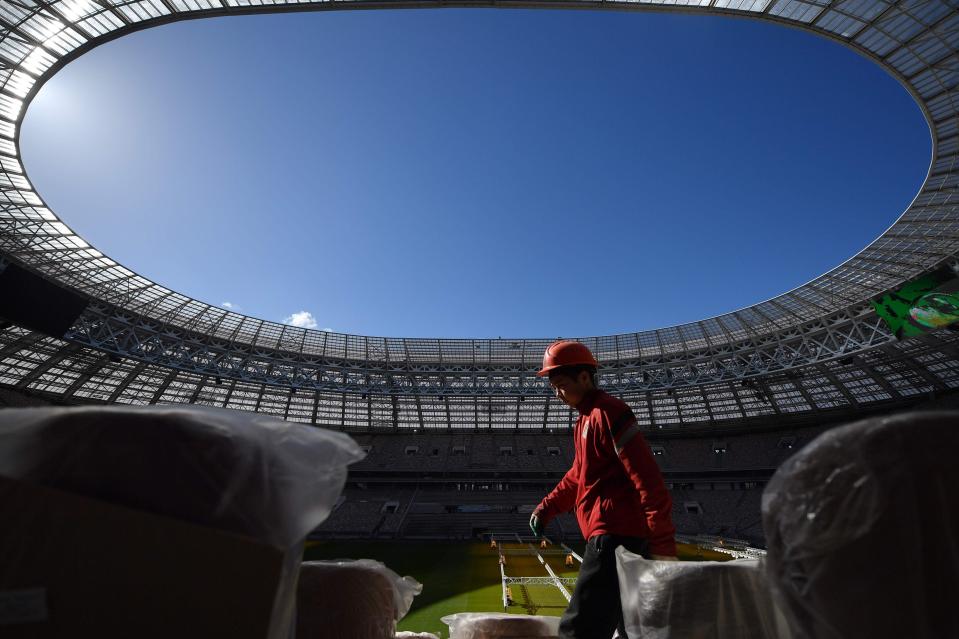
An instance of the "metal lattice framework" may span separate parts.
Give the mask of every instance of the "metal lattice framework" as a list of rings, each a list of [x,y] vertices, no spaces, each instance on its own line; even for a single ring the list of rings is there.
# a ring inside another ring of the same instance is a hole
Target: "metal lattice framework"
[[[146,403],[190,402],[269,412],[293,419],[347,427],[409,427],[548,428],[569,426],[570,412],[551,399],[533,373],[548,339],[501,340],[380,338],[309,330],[258,320],[199,302],[134,273],[90,246],[48,209],[27,178],[19,152],[19,133],[25,109],[41,85],[71,60],[102,43],[134,31],[182,19],[279,11],[490,5],[484,2],[335,0],[320,2],[253,0],[0,0],[0,269],[12,262],[88,296],[93,301],[62,340],[0,324],[0,385],[71,401]],[[874,313],[868,301],[928,270],[954,262],[959,250],[959,169],[959,12],[950,0],[693,0],[620,2],[504,0],[498,6],[680,11],[755,18],[801,28],[837,41],[879,64],[913,95],[928,121],[934,146],[928,175],[917,197],[892,227],[857,255],[805,285],[754,306],[706,320],[652,331],[583,338],[601,360],[601,382],[631,403],[641,422],[662,427],[855,409],[868,405],[905,403],[916,396],[959,388],[959,362],[954,335],[943,333],[897,342]]]
[[[512,577],[506,576],[505,581],[506,585],[532,585],[555,586],[557,582],[564,585],[576,586],[576,578],[565,578],[557,577],[555,578],[547,576],[539,577]]]

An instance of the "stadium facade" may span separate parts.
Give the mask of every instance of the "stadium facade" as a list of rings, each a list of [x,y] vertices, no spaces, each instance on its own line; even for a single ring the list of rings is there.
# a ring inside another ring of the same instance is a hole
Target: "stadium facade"
[[[6,321],[0,324],[0,388],[56,402],[187,403],[218,405],[353,430],[408,429],[499,429],[546,430],[569,427],[572,414],[552,398],[534,373],[547,339],[420,339],[382,338],[307,330],[248,317],[194,300],[142,277],[91,247],[52,212],[30,183],[20,158],[19,133],[25,110],[40,86],[71,60],[102,43],[140,29],[183,19],[277,11],[489,5],[481,2],[257,2],[245,0],[0,0],[0,261]],[[627,400],[642,423],[665,434],[764,423],[786,424],[814,422],[902,406],[959,387],[959,345],[955,334],[945,330],[897,340],[869,301],[933,269],[956,265],[959,237],[956,159],[959,152],[959,16],[953,3],[941,0],[685,0],[678,2],[544,2],[496,2],[496,6],[678,11],[760,19],[803,29],[840,42],[884,68],[913,95],[928,121],[933,147],[928,175],[913,203],[883,235],[839,266],[793,291],[726,315],[659,330],[600,337],[580,337],[601,360],[601,385]],[[32,304],[38,291],[44,291],[45,304]]]

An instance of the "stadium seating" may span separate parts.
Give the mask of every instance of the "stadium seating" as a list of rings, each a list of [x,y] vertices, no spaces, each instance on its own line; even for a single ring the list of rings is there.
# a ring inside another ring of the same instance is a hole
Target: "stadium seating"
[[[678,533],[689,535],[715,535],[721,537],[733,537],[747,540],[758,545],[764,544],[760,506],[762,491],[759,487],[741,490],[704,490],[682,489],[674,487],[671,491],[673,502],[673,521]],[[696,504],[698,512],[692,512],[687,508],[687,504]]]
[[[330,516],[313,533],[313,537],[363,538],[376,537],[391,538],[397,535],[416,492],[415,488],[392,488],[388,490],[363,490],[353,487],[345,490]]]
[[[576,516],[572,513],[564,513],[554,518],[547,527],[544,533],[548,536],[554,536],[561,540],[568,542],[577,542],[582,540],[582,536]]]
[[[416,434],[386,433],[354,435],[358,443],[368,449],[368,457],[351,468],[375,479],[350,481],[345,494],[346,501],[317,532],[329,536],[354,537],[469,538],[473,532],[504,526],[512,530],[525,531],[529,509],[541,500],[572,463],[573,445],[568,431],[558,434],[519,434],[512,432]],[[656,439],[656,433],[649,433],[656,460],[665,473],[674,501],[673,520],[681,534],[740,538],[760,547],[765,545],[759,508],[762,486],[775,469],[823,430],[819,425],[783,431],[730,434],[711,437]],[[555,518],[546,533],[561,540],[576,541],[581,535],[574,515],[568,514]],[[518,512],[514,516],[465,514],[448,511],[454,505],[517,506]],[[381,512],[389,501],[399,501],[395,514]],[[416,488],[402,488],[396,482],[408,482]]]
[[[508,433],[422,434],[353,434],[359,445],[370,448],[367,458],[354,466],[355,470],[436,472],[465,470],[562,473],[569,469],[573,460],[573,444],[569,432],[562,434],[519,435]],[[685,472],[774,469],[823,431],[822,427],[815,426],[780,432],[753,433],[707,437],[659,439],[656,433],[648,433],[650,447],[661,453],[654,457],[664,471]]]
[[[339,536],[360,538],[373,536],[375,528],[387,517],[381,512],[385,502],[380,500],[374,501],[355,501],[348,498],[336,508],[331,515],[321,526],[318,530],[339,533]]]
[[[498,433],[430,434],[415,435],[405,434],[353,434],[358,444],[369,448],[368,457],[353,467],[359,471],[403,471],[440,472],[448,470],[483,470],[531,472],[565,472],[572,463],[572,445],[569,435],[515,435],[511,433]]]
[[[336,511],[320,530],[341,536],[410,536],[416,538],[468,538],[474,530],[503,525],[519,531],[525,530],[528,509],[539,502],[571,464],[572,444],[568,435],[518,435],[509,432],[411,436],[388,434],[357,436],[359,443],[371,447],[368,458],[353,467],[358,470],[375,469],[389,482],[391,467],[400,478],[412,468],[428,472],[431,468],[440,473],[434,482],[420,480],[414,496],[393,486],[377,488],[373,483],[360,493],[353,482],[345,494],[352,503]],[[775,468],[821,432],[820,426],[783,432],[755,433],[715,438],[688,438],[651,441],[652,448],[662,453],[654,457],[666,473],[681,477],[685,474],[695,477],[694,481],[672,481],[667,478],[674,503],[673,519],[680,534],[741,538],[761,547],[764,543],[759,506],[764,481]],[[448,512],[446,506],[474,504],[496,506],[513,505],[519,509],[516,517],[482,517]],[[555,518],[546,534],[568,541],[575,541],[581,535],[574,515],[568,514]],[[410,506],[408,514],[391,514],[383,522],[379,508],[389,500],[399,500],[401,513]],[[469,481],[441,479],[447,475],[470,476],[492,470],[499,478]],[[700,479],[704,473],[715,473],[714,479]],[[757,479],[749,479],[749,473],[761,473]],[[407,446],[417,450],[406,455]],[[560,454],[548,454],[550,448]],[[687,502],[696,506],[687,510]]]
[[[785,432],[753,433],[741,435],[727,435],[715,437],[681,438],[659,440],[651,436],[649,442],[655,453],[657,448],[661,450],[661,454],[654,456],[664,471],[702,471],[706,470],[723,471],[734,470],[774,469],[823,431],[822,427],[809,427]]]

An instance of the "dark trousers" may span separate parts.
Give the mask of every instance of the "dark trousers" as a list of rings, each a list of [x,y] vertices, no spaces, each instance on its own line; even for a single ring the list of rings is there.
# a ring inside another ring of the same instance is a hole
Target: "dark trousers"
[[[622,537],[610,535],[597,535],[587,541],[586,550],[569,606],[560,621],[559,632],[560,639],[610,639],[617,628],[621,637],[626,638],[620,598],[615,555],[617,546],[623,546],[628,550],[649,559],[650,555],[647,540],[635,537]]]

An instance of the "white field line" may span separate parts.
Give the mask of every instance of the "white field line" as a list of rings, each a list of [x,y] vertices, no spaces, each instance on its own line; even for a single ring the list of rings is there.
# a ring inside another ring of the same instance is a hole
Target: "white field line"
[[[571,599],[570,593],[560,581],[559,578],[532,544],[530,544],[530,548],[553,580],[554,585],[560,590],[565,599],[569,602]]]
[[[503,562],[501,560],[500,566],[502,590],[502,596],[504,611],[508,610],[507,597],[507,588],[506,579]],[[504,555],[500,555],[501,559]]]

